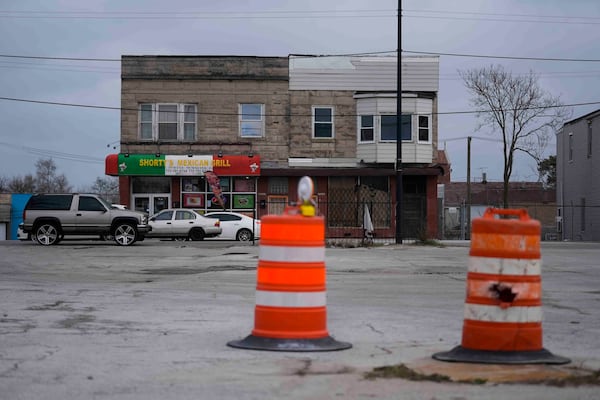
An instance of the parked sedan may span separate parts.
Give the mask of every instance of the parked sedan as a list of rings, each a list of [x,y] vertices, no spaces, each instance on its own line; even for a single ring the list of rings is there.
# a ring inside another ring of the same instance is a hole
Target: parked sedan
[[[244,241],[249,241],[253,240],[253,237],[258,239],[260,236],[260,221],[240,213],[222,211],[224,212],[210,212],[204,215],[205,217],[219,220],[222,230],[222,234],[214,238],[216,239]]]
[[[222,233],[219,219],[207,218],[189,209],[165,209],[149,218],[149,224],[153,229],[145,235],[149,238],[179,238],[197,241],[216,236]]]
[[[30,234],[25,233],[22,226],[22,223],[18,225],[17,234],[17,239],[21,241],[27,241],[31,240],[36,241],[35,235],[33,236]]]

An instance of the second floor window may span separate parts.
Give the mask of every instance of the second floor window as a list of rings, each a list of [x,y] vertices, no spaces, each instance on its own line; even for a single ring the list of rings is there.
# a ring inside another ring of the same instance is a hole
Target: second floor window
[[[197,106],[194,104],[174,104],[146,103],[140,105],[139,126],[139,136],[141,140],[164,141],[194,141],[196,138],[197,120]]]
[[[374,142],[374,115],[362,115],[359,117],[360,127],[360,135],[359,142]]]
[[[240,137],[264,137],[264,104],[239,104],[239,121]]]
[[[334,137],[334,120],[333,107],[326,107],[316,106],[312,108],[313,132],[313,138],[330,139]]]
[[[381,115],[380,122],[380,141],[396,141],[397,135],[396,115]],[[412,138],[412,116],[409,114],[403,114],[401,117],[401,139],[404,141],[410,141]]]
[[[430,122],[430,117],[427,115],[419,115],[418,118],[418,141],[421,142],[430,142],[431,138],[430,131],[431,131]]]

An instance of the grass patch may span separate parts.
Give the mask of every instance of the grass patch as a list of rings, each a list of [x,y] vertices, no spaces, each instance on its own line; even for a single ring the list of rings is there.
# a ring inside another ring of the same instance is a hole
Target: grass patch
[[[409,368],[403,364],[387,366],[374,368],[372,371],[365,374],[365,378],[369,379],[386,378],[399,378],[414,381],[450,382],[452,382],[451,378],[447,376],[439,374],[423,374]]]
[[[567,387],[590,386],[600,386],[600,370],[586,374],[580,375],[572,375],[564,378],[550,379],[530,381],[520,382],[526,384],[534,384],[558,387]]]
[[[415,241],[415,245],[425,246],[444,247],[445,247],[442,243],[434,239],[419,239]]]

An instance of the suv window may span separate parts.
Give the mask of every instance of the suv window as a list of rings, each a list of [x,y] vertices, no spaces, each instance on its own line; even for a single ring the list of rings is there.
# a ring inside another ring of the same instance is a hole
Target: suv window
[[[106,211],[106,209],[96,198],[87,196],[81,196],[79,199],[79,203],[78,210],[81,211]]]
[[[32,210],[70,210],[73,196],[71,195],[37,195],[31,197],[25,209]]]

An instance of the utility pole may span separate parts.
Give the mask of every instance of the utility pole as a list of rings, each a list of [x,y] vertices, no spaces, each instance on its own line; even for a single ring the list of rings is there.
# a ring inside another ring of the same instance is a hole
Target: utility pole
[[[403,209],[402,205],[403,195],[403,181],[402,150],[401,119],[401,112],[402,90],[401,79],[402,73],[401,54],[402,50],[401,31],[401,17],[402,11],[401,4],[401,0],[398,0],[397,27],[397,91],[396,114],[396,139],[397,143],[396,154],[396,235],[396,244],[402,244],[402,225],[403,221],[402,214]]]
[[[467,140],[467,194],[466,217],[466,226],[465,233],[466,231],[465,239],[469,240],[470,238],[471,211],[471,201],[472,203],[471,194],[471,143],[472,137],[468,135]]]

